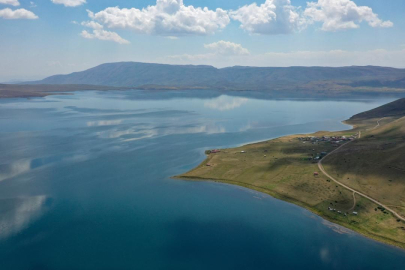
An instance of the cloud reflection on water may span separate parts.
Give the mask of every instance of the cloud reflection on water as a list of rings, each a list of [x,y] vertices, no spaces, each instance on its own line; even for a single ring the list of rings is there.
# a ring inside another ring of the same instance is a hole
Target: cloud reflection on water
[[[70,155],[57,155],[37,158],[35,159],[25,159],[17,160],[13,162],[6,164],[0,164],[0,182],[26,173],[32,170],[45,167],[57,163],[70,163],[81,162],[89,159],[91,155],[84,153],[77,153]]]
[[[11,178],[18,175],[28,171],[31,169],[31,160],[29,159],[25,159],[23,160],[18,160],[9,164],[0,166],[0,181],[2,181],[6,179]]]
[[[160,136],[174,135],[179,134],[195,134],[199,133],[212,134],[225,133],[226,129],[222,126],[220,126],[213,124],[205,124],[207,125],[189,126],[171,126],[167,127],[151,126],[133,127],[126,129],[120,129],[116,128],[111,130],[101,131],[96,133],[99,138],[108,139],[113,139],[120,138],[126,141],[131,141]]]
[[[14,204],[12,208],[5,211],[0,216],[0,239],[6,238],[10,236],[19,232],[27,227],[34,220],[40,217],[42,213],[42,209],[45,204],[46,196],[34,196],[34,197],[11,199],[4,199],[1,208],[10,203]]]
[[[87,122],[87,126],[90,127],[101,126],[105,126],[118,125],[122,123],[122,120],[102,120],[98,121],[91,121]]]
[[[204,103],[204,107],[220,111],[226,111],[241,107],[241,106],[249,101],[247,98],[233,97],[223,95],[219,97],[211,100]]]

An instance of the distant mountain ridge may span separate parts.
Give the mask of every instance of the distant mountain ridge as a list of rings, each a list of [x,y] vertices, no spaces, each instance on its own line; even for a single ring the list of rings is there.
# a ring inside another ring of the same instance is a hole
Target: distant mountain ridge
[[[311,89],[318,90],[333,89],[338,90],[342,88],[376,87],[405,88],[405,69],[399,69],[386,67],[368,66],[333,67],[250,67],[238,66],[223,68],[216,68],[212,66],[198,65],[175,65],[129,62],[120,62],[102,64],[84,71],[76,72],[66,75],[55,75],[33,83],[40,84],[83,84],[121,87],[160,88],[170,88],[174,87],[183,88],[209,88],[229,90],[274,90]]]

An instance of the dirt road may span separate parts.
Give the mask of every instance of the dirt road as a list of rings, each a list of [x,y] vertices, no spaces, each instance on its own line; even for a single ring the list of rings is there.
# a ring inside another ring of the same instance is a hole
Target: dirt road
[[[350,187],[340,182],[333,177],[327,173],[322,164],[322,160],[318,161],[318,166],[320,170],[326,176],[332,180],[336,183],[345,188],[348,190],[352,191],[354,195],[356,194],[370,200],[371,201],[384,208],[388,211],[390,212],[399,219],[405,222],[405,218],[400,215],[392,209],[373,198]],[[324,159],[336,152],[341,148],[351,143],[352,141],[342,145],[333,151],[328,154]],[[378,128],[380,125],[380,121],[385,118],[382,118],[377,121],[377,126],[371,129],[373,129]]]

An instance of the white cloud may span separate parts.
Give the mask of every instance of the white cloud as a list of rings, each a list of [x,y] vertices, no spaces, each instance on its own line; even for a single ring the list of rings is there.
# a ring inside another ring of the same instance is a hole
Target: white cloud
[[[172,64],[200,64],[213,65],[217,67],[223,67],[239,65],[244,66],[278,67],[299,66],[332,66],[334,67],[355,65],[360,66],[372,65],[379,66],[386,66],[400,68],[405,68],[405,47],[397,50],[376,49],[372,50],[358,51],[335,50],[325,51],[302,51],[280,52],[270,52],[263,54],[238,55],[230,57],[222,57],[214,53],[208,54],[199,54],[193,55],[187,54],[170,56],[160,61]]]
[[[103,29],[103,26],[100,24],[96,22],[92,21],[85,21],[87,22],[82,22],[81,25],[84,26],[94,29]]]
[[[91,33],[85,30],[82,31],[80,35],[85,38],[88,39],[97,39],[107,41],[113,41],[120,44],[127,44],[131,43],[129,41],[124,39],[114,32],[108,31],[101,29],[94,29]]]
[[[241,24],[241,28],[251,33],[262,34],[284,34],[291,33],[305,27],[306,22],[300,11],[300,7],[293,7],[290,0],[267,0],[262,4],[260,6],[255,3],[241,7],[234,11],[230,11],[230,17],[235,20],[239,21]]]
[[[0,9],[0,18],[9,19],[38,19],[38,16],[36,15],[32,12],[25,9],[23,9],[11,10],[10,8]]]
[[[379,19],[377,14],[373,12],[371,8],[367,6],[357,6],[352,0],[318,0],[318,2],[308,2],[304,14],[314,22],[323,22],[322,30],[327,31],[335,31],[339,30],[359,28],[359,23],[365,21],[372,27],[392,27],[393,23],[390,21],[383,21]]]
[[[86,0],[50,0],[54,3],[57,4],[61,4],[67,7],[74,7],[82,5],[86,3]]]
[[[206,64],[211,65],[215,61],[227,62],[231,59],[234,61],[238,61],[240,58],[245,59],[250,53],[247,49],[243,47],[239,44],[221,40],[221,41],[216,42],[208,44],[204,44],[205,49],[209,50],[211,52],[199,54],[186,54],[167,56],[163,61],[171,63],[177,63],[182,64],[186,63],[201,64]]]
[[[30,7],[33,8],[37,7],[36,3],[32,1],[30,1]]]
[[[96,39],[108,41],[113,41],[120,44],[127,44],[131,43],[127,40],[123,38],[116,33],[111,31],[108,31],[104,30],[102,25],[96,22],[92,21],[86,21],[81,23],[82,26],[88,27],[93,29],[91,33],[85,30],[82,31],[80,35],[85,38],[88,39]]]
[[[205,44],[204,47],[216,53],[216,54],[227,55],[248,55],[249,51],[245,48],[244,48],[239,44],[233,43],[228,41],[224,41],[222,40],[217,42],[209,44]]]
[[[94,20],[99,22],[109,28],[114,28],[129,29],[139,33],[169,36],[196,35],[203,35],[212,34],[219,30],[224,28],[229,24],[230,20],[227,11],[219,8],[215,10],[210,10],[206,7],[185,6],[182,0],[157,0],[156,5],[147,7],[142,9],[110,7],[97,13],[89,12],[89,17]]]
[[[10,5],[15,6],[19,6],[20,4],[18,0],[0,0],[0,4]]]

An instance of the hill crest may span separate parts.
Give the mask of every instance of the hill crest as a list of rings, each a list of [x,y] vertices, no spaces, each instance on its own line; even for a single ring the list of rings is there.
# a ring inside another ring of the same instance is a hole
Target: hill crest
[[[398,69],[386,67],[366,66],[332,67],[260,67],[238,66],[221,68],[205,65],[177,65],[131,62],[119,62],[102,64],[86,70],[65,75],[55,75],[33,83],[40,84],[82,84],[124,87],[139,87],[147,85],[156,85],[164,87],[192,87],[231,90],[285,90],[308,89],[333,90],[357,88],[365,86],[369,88],[374,86],[383,87],[387,85],[392,88],[405,88],[405,69]]]

